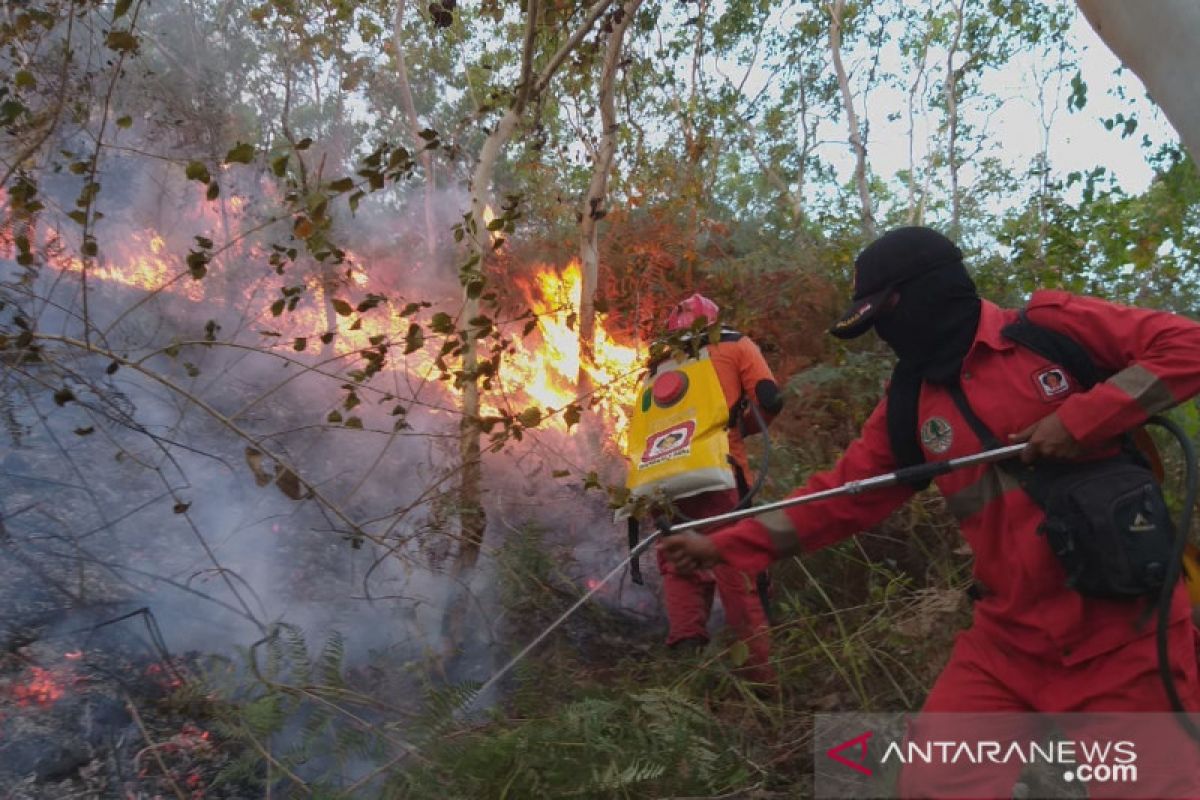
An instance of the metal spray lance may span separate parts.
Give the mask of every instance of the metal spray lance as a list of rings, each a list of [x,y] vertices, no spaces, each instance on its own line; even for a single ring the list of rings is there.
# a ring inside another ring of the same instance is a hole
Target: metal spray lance
[[[555,630],[633,560],[638,557],[662,536],[678,533],[693,528],[721,525],[765,513],[846,495],[854,495],[903,483],[921,481],[966,467],[1006,460],[1018,455],[1026,448],[1027,444],[1015,444],[953,459],[906,467],[893,472],[850,482],[820,492],[789,498],[760,506],[738,510],[668,526],[662,526],[631,550],[630,554],[600,580],[485,682],[460,709],[460,714],[469,711],[478,699],[483,696]]]

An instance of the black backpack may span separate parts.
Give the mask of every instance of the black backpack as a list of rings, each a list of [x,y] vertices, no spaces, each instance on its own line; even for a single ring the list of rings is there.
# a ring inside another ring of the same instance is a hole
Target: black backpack
[[[1014,474],[1023,490],[1046,512],[1039,529],[1066,571],[1068,586],[1088,596],[1116,599],[1129,599],[1159,594],[1167,576],[1175,538],[1174,525],[1160,486],[1128,433],[1120,455],[1087,463],[1037,462],[1029,466],[1006,462],[996,465]],[[1019,320],[1004,327],[1003,336],[1063,367],[1085,391],[1106,377],[1088,352],[1068,335],[1031,323],[1022,309]],[[926,461],[917,438],[920,382],[893,381],[888,392],[888,426],[891,446],[899,467],[912,466]],[[948,387],[953,400],[978,437],[989,450],[1002,445],[970,407],[959,385]],[[929,486],[929,478],[912,484],[919,489]]]

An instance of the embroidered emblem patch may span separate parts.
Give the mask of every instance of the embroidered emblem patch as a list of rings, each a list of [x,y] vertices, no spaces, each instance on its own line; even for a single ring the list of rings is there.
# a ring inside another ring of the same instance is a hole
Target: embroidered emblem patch
[[[939,454],[949,450],[953,442],[953,431],[951,425],[942,417],[932,417],[923,424],[920,431],[922,443],[929,451]]]
[[[1035,374],[1035,381],[1043,395],[1047,398],[1052,398],[1070,391],[1070,383],[1063,369],[1055,365],[1041,370]]]

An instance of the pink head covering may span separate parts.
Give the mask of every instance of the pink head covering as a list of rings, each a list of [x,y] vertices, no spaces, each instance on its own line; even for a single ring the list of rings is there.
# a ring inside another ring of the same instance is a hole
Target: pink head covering
[[[689,297],[679,302],[672,310],[667,320],[668,331],[674,332],[691,328],[695,321],[702,318],[710,325],[718,321],[719,307],[712,301],[697,292]]]

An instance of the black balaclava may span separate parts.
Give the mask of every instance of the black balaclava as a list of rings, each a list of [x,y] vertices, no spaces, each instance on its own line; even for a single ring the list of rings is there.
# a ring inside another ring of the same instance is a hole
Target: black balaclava
[[[892,373],[887,412],[887,424],[898,467],[904,467],[923,463],[925,458],[913,430],[918,423],[918,407],[921,382],[954,386],[958,384],[962,363],[975,338],[981,313],[981,302],[973,282],[960,262],[934,269],[898,286],[899,300],[895,307],[875,322],[876,332],[900,357]]]
[[[874,326],[877,333],[897,354],[896,374],[907,373],[917,378],[938,384],[957,384],[962,362],[974,340],[980,316],[981,302],[974,283],[960,261],[930,271],[902,283],[897,289],[900,298],[893,309],[877,318]]]

